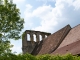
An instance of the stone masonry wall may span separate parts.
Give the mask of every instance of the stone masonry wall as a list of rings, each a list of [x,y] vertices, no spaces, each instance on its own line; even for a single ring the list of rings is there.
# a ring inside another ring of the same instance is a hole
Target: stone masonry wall
[[[51,35],[51,33],[43,32],[30,30],[27,30],[23,33],[22,38],[22,48],[23,54],[28,53],[30,53],[31,54],[37,44],[40,42],[40,38],[42,39],[47,38],[45,37]],[[30,37],[28,37],[29,34]],[[27,39],[30,38],[30,40]],[[35,34],[35,38],[34,36]],[[41,36],[42,37],[40,37],[40,36]]]

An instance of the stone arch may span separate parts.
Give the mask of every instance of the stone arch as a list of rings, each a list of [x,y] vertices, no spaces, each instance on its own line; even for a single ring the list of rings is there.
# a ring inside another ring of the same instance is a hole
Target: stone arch
[[[49,36],[45,35],[45,39],[46,38]]]
[[[27,41],[28,41],[32,40],[30,38],[30,34],[28,32],[27,37]]]
[[[39,35],[40,39],[41,42],[42,39],[42,35]]]
[[[36,34],[33,34],[33,39],[36,43]]]
[[[33,51],[35,47],[37,43],[38,43],[45,38],[45,35],[49,36],[51,34],[49,33],[43,32],[31,30],[27,30],[23,33],[25,33],[23,37],[21,37],[25,39],[23,40],[22,41],[22,47],[23,53],[29,52],[27,53],[32,53],[32,49]],[[26,40],[27,40],[27,41],[26,42]]]

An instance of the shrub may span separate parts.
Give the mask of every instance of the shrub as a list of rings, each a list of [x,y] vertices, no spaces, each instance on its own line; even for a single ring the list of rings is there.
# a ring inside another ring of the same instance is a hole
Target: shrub
[[[5,54],[0,56],[0,60],[80,60],[80,56],[75,55],[77,56],[70,55],[72,54],[60,55],[48,55],[50,54],[40,55],[34,56],[30,54],[26,53],[27,54],[20,54],[16,55],[11,53],[5,53]]]

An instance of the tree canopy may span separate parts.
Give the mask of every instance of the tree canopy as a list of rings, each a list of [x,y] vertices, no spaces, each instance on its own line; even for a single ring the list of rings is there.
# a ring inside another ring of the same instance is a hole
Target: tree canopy
[[[1,0],[0,1],[0,36],[1,38],[4,34],[6,38],[9,38],[14,39],[12,38],[17,39],[21,36],[19,36],[20,32],[23,28],[23,26],[24,20],[20,17],[20,13],[18,8],[16,8],[16,4],[15,3],[14,5],[12,0],[3,0],[5,1]]]
[[[11,39],[18,40],[20,37],[20,33],[23,28],[24,19],[20,17],[20,10],[16,7],[16,3],[15,5],[12,0],[0,0],[0,52],[1,50],[2,49],[3,49],[4,52],[7,48],[11,47],[8,45],[10,44],[9,40]],[[4,48],[5,46],[5,50]],[[2,48],[1,48],[1,47],[2,47]]]

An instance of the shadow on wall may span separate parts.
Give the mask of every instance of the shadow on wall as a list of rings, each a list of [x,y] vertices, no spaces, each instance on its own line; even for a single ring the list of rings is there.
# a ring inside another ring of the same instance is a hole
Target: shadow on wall
[[[29,54],[34,53],[32,51],[37,48],[38,48],[37,51],[38,52],[40,48],[39,46],[41,45],[43,39],[47,37],[46,36],[52,35],[50,34],[52,33],[43,32],[30,30],[26,30],[24,33],[22,39],[23,37],[22,44],[22,49],[24,54],[27,53],[31,53]],[[35,36],[34,37],[34,35],[35,35]],[[42,40],[41,41],[41,39],[42,39]]]
[[[43,40],[38,43],[36,45],[34,49],[31,54],[33,55],[37,55],[41,49],[43,44]]]

